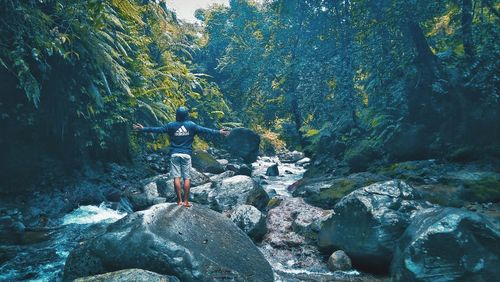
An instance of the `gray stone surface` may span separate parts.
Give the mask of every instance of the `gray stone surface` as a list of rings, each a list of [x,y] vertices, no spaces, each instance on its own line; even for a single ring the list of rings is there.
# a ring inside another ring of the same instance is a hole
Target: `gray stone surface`
[[[160,274],[173,275],[177,277],[182,281],[213,281],[223,278],[230,281],[273,281],[273,273],[270,265],[246,234],[241,230],[229,219],[221,214],[195,204],[192,208],[182,207],[172,203],[153,206],[150,209],[132,214],[110,225],[105,233],[81,244],[71,252],[66,262],[64,272],[64,280],[69,281],[77,278],[130,268],[138,268],[155,272]]]
[[[417,214],[397,245],[391,268],[393,282],[394,281],[497,281],[500,276],[500,232],[487,218],[479,214],[461,209],[451,208],[435,208],[423,210]]]

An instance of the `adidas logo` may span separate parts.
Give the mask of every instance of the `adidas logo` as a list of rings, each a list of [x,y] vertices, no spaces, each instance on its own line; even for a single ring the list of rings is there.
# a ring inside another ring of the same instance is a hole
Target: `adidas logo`
[[[188,136],[190,135],[188,130],[183,126],[182,126],[173,134],[176,136]]]

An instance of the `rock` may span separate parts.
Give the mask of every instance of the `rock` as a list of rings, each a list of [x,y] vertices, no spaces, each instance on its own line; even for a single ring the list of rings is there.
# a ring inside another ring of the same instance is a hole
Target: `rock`
[[[251,176],[252,174],[252,168],[249,166],[245,164],[241,165],[237,173],[238,175],[242,175]]]
[[[338,250],[333,253],[329,258],[327,263],[328,267],[331,271],[346,271],[351,269],[352,267],[351,260],[344,251],[340,250]]]
[[[274,164],[267,168],[266,173],[265,175],[268,176],[277,176],[279,175],[279,171],[278,164],[274,163],[276,164]]]
[[[106,198],[106,200],[113,202],[119,202],[121,198],[122,194],[122,193],[119,189],[113,188],[107,192],[105,196]]]
[[[476,213],[456,208],[435,208],[422,211],[415,216],[398,243],[391,267],[392,281],[497,281],[500,274],[500,232],[487,218]]]
[[[296,165],[301,166],[305,166],[305,165],[310,163],[311,159],[307,157],[303,158],[296,162]]]
[[[149,179],[149,181],[156,183],[157,187],[158,194],[162,197],[166,198],[166,202],[177,202],[177,197],[175,192],[175,188],[173,182],[173,178],[171,178],[169,174],[162,174]],[[192,167],[191,174],[191,188],[204,185],[210,182],[210,178],[209,177],[193,168]],[[181,181],[181,191],[183,186],[183,181]]]
[[[21,222],[19,221],[14,221],[10,227],[14,232],[19,234],[24,232],[26,229],[25,225]]]
[[[293,151],[291,152],[287,152],[278,156],[281,162],[286,163],[293,163],[298,161],[304,158],[304,153],[297,151]]]
[[[289,191],[292,191],[293,197],[303,197],[307,203],[323,208],[330,209],[341,199],[356,189],[367,186],[373,183],[388,180],[388,178],[382,175],[365,172],[352,174],[346,177],[332,178],[328,177],[306,178],[303,179],[289,187]]]
[[[269,197],[263,188],[257,185],[254,180],[247,176],[241,175],[237,175],[223,180],[220,184],[215,186],[211,191],[209,196],[210,200],[210,207],[217,211],[222,211],[229,210],[238,205],[247,204],[255,206],[257,209],[262,210],[266,207]]]
[[[226,165],[226,169],[232,171],[236,173],[239,172],[240,167],[239,165],[230,163],[231,164]]]
[[[223,166],[227,165],[229,162],[227,159],[217,159],[218,162]]]
[[[220,183],[223,179],[231,177],[235,175],[235,172],[230,170],[229,170],[220,174],[212,176],[210,179],[210,181],[217,183]]]
[[[217,174],[224,172],[224,169],[222,165],[213,157],[208,153],[203,151],[198,150],[194,150],[192,154],[192,166],[198,170],[202,172],[207,172]]]
[[[348,165],[351,172],[359,172],[364,171],[376,160],[380,158],[381,153],[374,141],[366,140],[361,141],[352,145],[345,151],[343,159]]]
[[[241,205],[236,207],[236,209],[230,211],[229,216],[234,223],[239,227],[251,238],[255,241],[260,241],[267,231],[266,223],[266,219],[264,215],[260,211],[254,207],[250,205]]]
[[[125,269],[117,271],[103,274],[75,279],[74,282],[120,282],[124,281],[145,282],[180,282],[180,280],[174,276],[170,276],[158,274],[154,272],[149,271],[140,269]]]
[[[274,265],[278,265],[280,269],[289,272],[299,269],[304,272],[327,273],[328,271],[327,266],[322,254],[318,250],[314,243],[313,234],[307,234],[307,230],[311,231],[315,229],[314,225],[320,226],[324,217],[329,215],[332,212],[308,205],[300,198],[288,198],[274,198],[269,202],[276,208],[269,209],[267,217],[267,223],[268,231],[259,245],[261,250],[269,261]],[[291,277],[283,278],[281,271],[278,276],[284,279],[281,281],[335,281],[335,279],[318,279],[318,276],[300,279],[299,277]],[[298,218],[301,223],[296,222]]]
[[[322,223],[331,216],[332,212],[328,210],[323,210],[319,208],[311,206],[306,203],[300,198],[288,198],[284,199],[274,198],[269,204],[274,207],[268,211],[267,222],[268,232],[265,237],[264,241],[275,247],[284,248],[299,246],[304,244],[307,240],[312,241],[316,240],[318,234]]]
[[[257,158],[259,151],[260,137],[258,134],[247,128],[234,128],[226,139],[229,152],[233,155],[239,157],[243,158],[245,163],[251,163],[257,160]]]
[[[196,205],[190,208],[180,207],[173,203],[155,205],[147,210],[132,214],[110,225],[105,233],[89,240],[80,245],[71,252],[67,259],[64,269],[64,281],[69,281],[81,277],[130,268],[138,268],[162,274],[174,275],[182,281],[212,281],[222,279],[231,281],[273,281],[273,272],[270,265],[246,234],[242,231],[230,220],[221,214]]]
[[[194,187],[206,184],[206,183],[210,182],[210,178],[204,174],[200,172],[199,173],[196,169],[192,168],[190,174],[191,172],[191,187]]]
[[[139,189],[130,189],[124,193],[126,197],[132,206],[133,210],[137,211],[145,209],[153,205],[166,202],[167,198],[159,196],[158,189],[156,182],[153,180],[149,182],[147,180],[145,185]]]
[[[430,207],[431,205],[422,201],[420,193],[404,182],[398,181],[387,181],[373,184],[356,190],[345,197],[335,205],[333,216],[323,224],[320,231],[318,244],[321,250],[328,252],[340,249],[344,250],[351,258],[354,265],[359,268],[371,271],[387,271],[392,257],[396,241],[403,233],[415,212],[421,209]]]
[[[206,184],[190,188],[190,200],[193,202],[205,205],[209,205],[209,196],[210,192],[212,189],[212,183],[206,183]]]

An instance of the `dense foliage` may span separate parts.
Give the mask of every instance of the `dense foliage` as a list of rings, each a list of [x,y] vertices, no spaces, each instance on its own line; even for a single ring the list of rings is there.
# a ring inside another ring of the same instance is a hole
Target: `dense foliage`
[[[232,0],[229,7],[218,6],[196,13],[206,26],[208,40],[198,57],[234,106],[242,109],[242,119],[249,125],[259,125],[279,131],[290,147],[301,147],[313,154],[342,160],[356,170],[363,169],[375,160],[384,159],[392,160],[446,157],[456,160],[468,160],[490,156],[499,156],[498,140],[500,140],[499,117],[499,32],[498,3],[483,0],[415,1],[364,0],[336,1],[310,0],[270,0],[260,4],[250,1]]]
[[[26,1],[4,0],[0,6],[0,82],[2,93],[0,100],[0,145],[2,149],[1,168],[3,178],[13,172],[36,172],[47,165],[38,161],[46,156],[64,160],[68,165],[81,163],[82,160],[127,160],[139,143],[135,135],[130,132],[131,123],[135,120],[147,125],[156,125],[172,118],[175,108],[186,103],[193,111],[193,116],[209,126],[219,122],[229,111],[216,85],[208,81],[191,67],[192,55],[200,38],[193,26],[180,24],[173,13],[162,3],[126,0],[101,1],[39,0]],[[159,139],[153,146],[164,145],[165,140]]]
[[[143,143],[130,129],[132,121],[154,126],[173,118],[173,110],[180,105],[188,105],[193,111],[193,117],[206,126],[228,125],[237,120],[261,133],[270,148],[283,145],[304,150],[318,159],[336,159],[356,170],[362,170],[377,160],[388,161],[440,157],[465,161],[486,157],[499,157],[499,29],[499,4],[491,0],[401,1],[350,0],[344,1],[305,0],[230,1],[230,6],[217,6],[195,13],[204,27],[180,22],[163,1],[113,0],[72,1],[68,0],[2,0],[0,7],[0,119],[1,177],[14,178],[12,173],[37,173],[50,165],[40,160],[53,159],[64,160],[68,168],[87,160],[128,160]],[[157,148],[167,145],[164,138],[148,139],[150,147]]]

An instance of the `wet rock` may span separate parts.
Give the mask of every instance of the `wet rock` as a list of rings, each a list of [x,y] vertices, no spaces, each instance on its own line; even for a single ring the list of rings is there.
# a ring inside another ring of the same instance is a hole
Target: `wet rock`
[[[330,252],[340,249],[344,250],[351,258],[355,266],[371,271],[387,271],[392,257],[396,241],[403,233],[415,212],[421,209],[430,207],[431,205],[422,201],[420,193],[407,184],[401,181],[387,181],[373,184],[356,190],[345,197],[335,205],[334,210],[335,214],[322,225],[318,245],[323,251]]]
[[[208,153],[200,150],[194,150],[192,154],[192,166],[196,169],[202,172],[207,172],[217,174],[224,172],[224,167],[212,156]]]
[[[304,158],[303,158],[296,162],[296,165],[300,166],[304,166],[310,163],[311,159],[307,157],[306,157]]]
[[[260,241],[267,231],[266,222],[265,216],[257,209],[250,205],[241,205],[233,209],[228,214],[232,221],[239,227],[251,238],[255,241]]]
[[[275,164],[271,165],[271,166],[267,168],[266,172],[266,176],[277,176],[279,175],[279,171],[278,164]]]
[[[500,242],[500,232],[487,218],[476,213],[456,208],[434,208],[423,210],[417,214],[398,243],[391,267],[391,273],[393,281],[496,281],[500,275]]]
[[[122,193],[119,189],[113,188],[107,192],[105,196],[108,201],[113,202],[119,202],[122,195]]]
[[[333,178],[327,177],[305,178],[294,184],[290,188],[294,197],[300,197],[304,198],[306,202],[319,207],[330,209],[341,199],[356,189],[367,186],[373,183],[382,181],[389,180],[386,176],[367,172],[358,173],[352,174],[346,177]]]
[[[13,232],[18,233],[22,233],[26,230],[26,226],[21,222],[20,221],[16,221],[11,224],[10,229],[12,229]]]
[[[222,277],[226,280],[239,281],[251,280],[256,281],[273,281],[273,273],[270,265],[244,232],[239,229],[233,222],[221,214],[202,207],[196,204],[190,208],[181,207],[174,204],[161,204],[144,211],[134,213],[110,225],[105,233],[87,241],[72,251],[68,257],[64,270],[64,282],[80,277],[98,274],[129,268],[138,268],[162,274],[174,275],[183,281],[213,281]]]
[[[251,166],[250,166],[246,164],[242,164],[239,168],[238,173],[237,171],[237,175],[242,175],[251,176],[252,174],[252,170]]]
[[[211,191],[209,196],[210,200],[210,207],[217,211],[222,211],[229,210],[238,205],[247,204],[255,206],[257,209],[262,210],[266,207],[269,197],[263,188],[256,184],[254,180],[247,176],[241,175],[237,175],[223,180],[220,184],[215,186]]]
[[[220,174],[210,177],[210,181],[217,183],[219,183],[224,179],[231,177],[235,175],[235,173],[236,172],[229,170]]]
[[[251,163],[257,160],[257,157],[259,152],[260,136],[251,130],[247,128],[234,128],[226,139],[227,146],[229,151],[232,155],[237,156],[243,158],[245,163]]]
[[[315,229],[314,225],[320,226],[323,219],[332,212],[325,210],[306,204],[301,198],[274,198],[270,202],[274,207],[268,211],[267,220],[268,231],[260,245],[261,250],[272,264],[279,266],[279,269],[288,270],[295,273],[298,269],[318,273],[327,273],[328,271],[326,264],[323,257],[313,242],[315,236],[308,235],[307,233]],[[293,279],[287,276],[287,279],[282,281],[333,281],[328,279],[323,280],[311,279]]]
[[[343,251],[342,250],[338,250],[333,253],[329,258],[327,263],[328,267],[331,271],[346,271],[351,269],[352,267],[351,260],[347,254]]]
[[[268,232],[263,240],[275,247],[282,247],[298,246],[303,244],[308,241],[315,241],[319,232],[321,224],[328,219],[332,212],[308,205],[300,198],[288,198],[284,199],[276,198],[272,199],[277,203],[269,203],[276,208],[269,209],[267,220]]]
[[[240,166],[236,164],[230,163],[231,164],[226,165],[226,169],[232,171],[236,173],[239,171],[240,167]]]
[[[150,271],[139,269],[127,269],[93,276],[91,276],[75,279],[74,282],[119,282],[123,281],[146,282],[180,282],[180,280],[174,276],[163,275],[155,273]]]
[[[278,156],[281,162],[286,163],[293,163],[298,161],[304,158],[304,153],[297,151],[293,151],[291,152],[287,152]]]

